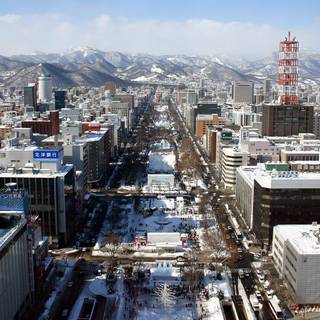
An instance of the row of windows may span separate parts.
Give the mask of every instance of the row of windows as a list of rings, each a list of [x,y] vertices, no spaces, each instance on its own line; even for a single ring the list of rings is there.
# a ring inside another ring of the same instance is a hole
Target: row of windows
[[[289,267],[285,266],[285,271],[286,269],[287,274],[289,274],[291,279],[295,284],[296,282],[296,278],[288,268]],[[291,282],[290,279],[289,282]]]
[[[27,234],[25,230],[24,233],[14,242],[10,246],[6,254],[0,258],[0,264],[0,319],[13,319],[17,311],[23,303],[30,291],[29,287],[27,254],[28,250],[27,245]]]
[[[277,251],[274,251],[273,256],[278,265],[281,266],[282,264],[280,257]]]
[[[297,258],[291,249],[287,246],[287,250],[294,259],[297,263]]]
[[[275,233],[275,239],[281,248],[283,249],[284,247],[283,243],[282,243],[279,238]]]

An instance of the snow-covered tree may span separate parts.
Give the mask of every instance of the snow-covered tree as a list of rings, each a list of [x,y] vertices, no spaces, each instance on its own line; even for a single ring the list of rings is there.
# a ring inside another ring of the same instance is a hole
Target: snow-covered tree
[[[165,308],[168,308],[174,305],[175,303],[175,296],[173,290],[166,284],[159,284],[156,288],[155,290],[155,294],[160,302],[162,303]]]

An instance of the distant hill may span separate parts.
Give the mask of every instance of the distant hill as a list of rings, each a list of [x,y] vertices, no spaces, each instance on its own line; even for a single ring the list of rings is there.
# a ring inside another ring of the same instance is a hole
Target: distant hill
[[[147,54],[140,54],[134,55],[117,52],[106,52],[91,48],[86,47],[73,49],[65,53],[52,53],[48,54],[39,52],[31,55],[17,55],[9,57],[0,56],[0,86],[23,86],[30,82],[34,82],[41,73],[48,73],[52,75],[55,86],[64,88],[76,86],[99,86],[111,80],[121,86],[127,85],[129,81],[159,83],[174,83],[186,80],[196,80],[200,78],[205,78],[218,81],[249,80],[258,82],[265,78],[269,77],[276,80],[278,64],[277,53],[263,59],[252,60],[237,58],[231,58],[223,55],[201,56],[173,55],[154,56]],[[301,79],[304,83],[320,83],[320,52],[302,51],[300,55],[300,64],[299,68]]]

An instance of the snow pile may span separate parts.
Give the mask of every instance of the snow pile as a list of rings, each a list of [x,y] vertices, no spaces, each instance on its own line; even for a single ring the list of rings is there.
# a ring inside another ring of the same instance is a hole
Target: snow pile
[[[160,128],[161,127],[168,129],[169,129],[171,124],[170,123],[168,120],[158,120],[160,121],[155,121],[154,123],[156,127]]]
[[[212,320],[223,320],[225,319],[224,314],[220,301],[218,297],[212,297],[208,300],[207,305],[208,316],[207,319]]]
[[[149,158],[148,173],[173,173],[175,168],[176,162],[176,158],[173,152],[169,153],[151,153],[149,154]]]
[[[157,105],[154,107],[155,111],[160,112],[164,112],[168,110],[168,105]]]

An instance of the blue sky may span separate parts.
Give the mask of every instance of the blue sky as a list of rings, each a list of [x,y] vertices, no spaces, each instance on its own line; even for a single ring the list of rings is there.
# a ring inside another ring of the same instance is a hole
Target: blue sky
[[[246,21],[264,23],[269,23],[273,25],[292,27],[304,25],[320,18],[320,1],[316,0],[284,0],[280,1],[272,0],[157,0],[90,0],[30,0],[26,1],[22,0],[1,0],[0,11],[1,14],[7,14],[62,13],[74,19],[85,19],[92,18],[98,15],[103,14],[114,16],[123,16],[134,19],[183,20],[193,18],[218,20],[223,22],[234,21]]]
[[[4,48],[0,48],[0,53],[9,54],[23,52],[29,53],[36,50],[49,51],[62,51],[74,46],[92,46],[107,50],[119,50],[129,52],[172,53],[205,54],[212,52],[243,55],[252,55],[261,56],[275,50],[280,39],[288,30],[292,30],[303,43],[305,47],[319,50],[318,42],[320,26],[320,0],[284,0],[280,1],[270,0],[170,0],[104,0],[1,0],[0,9],[0,36],[6,40]],[[225,44],[227,38],[231,42]]]

